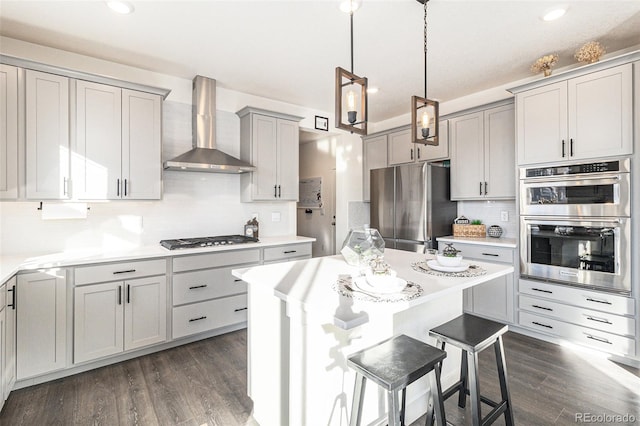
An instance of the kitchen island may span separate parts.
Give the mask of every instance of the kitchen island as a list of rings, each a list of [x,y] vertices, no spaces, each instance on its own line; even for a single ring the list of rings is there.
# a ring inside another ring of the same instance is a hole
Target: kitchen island
[[[387,249],[384,258],[400,277],[421,287],[423,293],[414,299],[392,302],[374,301],[367,297],[351,297],[336,291],[338,278],[350,275],[357,276],[360,272],[358,268],[348,265],[340,255],[234,270],[233,275],[249,283],[248,352],[248,393],[254,403],[253,417],[260,425],[348,425],[355,374],[347,367],[346,360],[351,354],[395,335],[405,334],[434,345],[428,334],[429,329],[460,315],[462,311],[462,290],[513,272],[513,266],[476,262],[472,263],[487,272],[483,275],[466,277],[435,276],[412,268],[412,263],[425,260],[426,255]],[[385,395],[370,383],[365,393],[363,425],[386,420]],[[426,412],[428,388],[424,377],[409,386],[407,394],[407,424]],[[444,387],[454,382],[459,370],[460,352],[449,346],[442,377]]]

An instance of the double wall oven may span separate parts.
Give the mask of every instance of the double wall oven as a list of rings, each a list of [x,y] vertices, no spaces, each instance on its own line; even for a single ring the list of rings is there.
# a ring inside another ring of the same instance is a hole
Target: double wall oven
[[[546,280],[629,295],[631,288],[630,160],[625,158],[598,162],[528,168],[520,169],[521,270],[521,274],[529,278]]]

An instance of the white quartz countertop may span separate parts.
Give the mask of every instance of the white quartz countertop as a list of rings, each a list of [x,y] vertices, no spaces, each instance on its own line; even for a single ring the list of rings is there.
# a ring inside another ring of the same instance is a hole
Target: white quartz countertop
[[[458,243],[473,244],[490,246],[512,248],[517,248],[517,239],[505,238],[481,237],[471,238],[473,237],[463,237],[447,236],[445,237],[438,237],[437,240],[438,241],[453,243]]]
[[[69,250],[56,253],[26,253],[22,255],[0,256],[0,285],[19,271],[92,264],[96,263],[170,257],[225,251],[241,250],[299,243],[309,243],[315,241],[315,238],[296,236],[279,236],[277,237],[261,237],[258,243],[252,243],[188,249],[168,250],[159,244],[132,248],[107,250],[98,248],[90,249]]]
[[[365,301],[340,295],[333,287],[341,274],[359,275],[359,269],[347,264],[341,255],[325,257],[238,269],[231,271],[235,276],[249,282],[249,292],[253,285],[273,287],[275,296],[286,302],[288,314],[298,309],[324,323],[329,323],[344,329],[350,329],[366,323],[372,315],[391,315],[423,303],[428,302],[453,292],[460,292],[464,289],[513,272],[513,266],[473,261],[488,272],[484,275],[473,277],[447,277],[431,275],[413,270],[410,264],[433,256],[397,250],[386,249],[384,253],[385,260],[397,273],[398,277],[420,285],[423,289],[423,295],[410,301],[387,302]]]

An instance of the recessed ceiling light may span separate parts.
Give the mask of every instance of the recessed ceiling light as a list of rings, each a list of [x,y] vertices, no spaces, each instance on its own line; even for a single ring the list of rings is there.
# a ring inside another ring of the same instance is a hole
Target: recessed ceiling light
[[[112,0],[114,1],[106,1],[106,5],[107,4],[109,8],[118,13],[123,14],[129,14],[133,12],[134,8],[132,4],[126,1],[118,1]]]
[[[361,6],[362,0],[343,0],[340,4],[340,10],[346,13],[354,12]]]
[[[541,18],[545,21],[552,21],[558,19],[563,16],[564,16],[568,8],[564,7],[559,7],[550,10],[545,13],[545,15]]]
[[[379,89],[378,87],[371,87],[367,89],[367,93],[369,94],[373,94],[378,93]]]

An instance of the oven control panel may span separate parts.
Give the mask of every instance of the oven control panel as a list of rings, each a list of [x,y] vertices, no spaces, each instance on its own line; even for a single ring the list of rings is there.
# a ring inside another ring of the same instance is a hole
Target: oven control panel
[[[560,166],[552,166],[526,169],[526,178],[535,177],[560,176],[567,175],[598,173],[620,171],[620,161],[611,161],[607,162],[602,162],[588,163]]]

